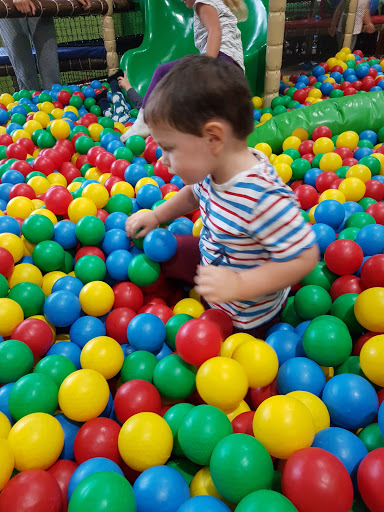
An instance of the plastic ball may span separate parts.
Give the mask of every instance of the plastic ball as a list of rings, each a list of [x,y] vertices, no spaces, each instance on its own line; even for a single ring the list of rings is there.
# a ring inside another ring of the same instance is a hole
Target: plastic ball
[[[44,314],[48,321],[54,325],[60,327],[62,327],[73,324],[80,316],[81,308],[80,301],[73,293],[65,291],[57,291],[59,292],[52,293],[46,300],[44,304]]]
[[[320,203],[316,208],[314,216],[316,223],[322,223],[328,225],[333,228],[336,229],[340,224],[343,220],[345,216],[345,211],[342,205],[338,201],[332,200],[325,200]]]
[[[325,252],[324,258],[328,268],[333,272],[339,275],[345,275],[352,274],[358,270],[362,263],[363,259],[363,252],[357,243],[350,240],[336,240],[335,242],[331,243]]]
[[[177,242],[174,234],[167,230],[162,228],[158,228],[153,230],[145,236],[144,241],[143,248],[146,255],[152,260],[158,262],[162,262],[167,261],[175,255],[177,247]]]
[[[292,391],[307,391],[316,395],[320,396],[326,382],[324,374],[319,365],[312,361],[302,357],[296,357],[289,360],[282,364],[277,375],[276,383],[281,394],[286,394]]]
[[[107,380],[113,377],[120,371],[124,361],[124,357],[123,352],[119,344],[113,339],[107,336],[101,336],[92,339],[86,343],[82,350],[80,359],[82,368],[86,368],[95,370],[106,378]]]
[[[153,377],[153,381],[156,387],[162,395],[170,399],[185,399],[195,391],[196,368],[182,360],[177,354],[170,354],[170,350],[168,349],[165,357],[161,358],[154,371]]]
[[[359,467],[357,480],[359,492],[368,508],[374,512],[378,512],[384,505],[383,495],[380,489],[380,476],[384,466],[384,448],[378,448],[367,455],[362,461]]]
[[[285,396],[273,396],[265,400],[258,408],[255,414],[253,422],[253,431],[255,436],[266,448],[270,454],[275,457],[286,459],[297,451],[308,447],[312,444],[315,433],[314,421],[308,408],[301,402],[291,397]]]
[[[6,438],[8,435],[7,431],[7,436],[1,437],[0,440],[0,454],[2,462],[0,473],[0,490],[2,490],[10,479],[14,468],[14,456],[10,445]],[[5,419],[9,422],[7,418],[3,415]],[[11,428],[9,423],[9,431]],[[1,500],[0,502],[0,508],[1,506]]]
[[[99,417],[90,420],[81,426],[75,438],[74,445],[74,452],[76,460],[79,464],[96,457],[101,457],[109,459],[118,464],[122,461],[118,449],[118,437],[120,430],[120,426],[112,419]]]
[[[297,512],[296,507],[286,498],[281,494],[272,490],[260,490],[250,494],[241,500],[241,501],[236,508],[237,512],[256,512],[261,509],[265,512],[272,512],[276,511],[281,512]]]
[[[305,391],[294,391],[287,394],[287,395],[298,400],[304,404],[309,410],[311,412],[315,427],[315,433],[327,428],[330,426],[330,416],[328,411],[326,407],[322,401],[319,397],[309,392]]]
[[[219,499],[213,496],[206,496],[198,495],[200,496],[195,496],[187,500],[178,510],[178,512],[197,512],[203,510],[206,512],[229,512],[229,509],[225,503]]]
[[[38,412],[52,414],[56,411],[57,405],[58,386],[52,378],[43,374],[34,373],[21,377],[13,386],[8,399],[8,405],[12,416],[16,421],[30,414]]]
[[[46,240],[39,243],[34,247],[32,254],[33,262],[38,268],[44,272],[49,272],[59,270],[62,266],[64,262],[64,251],[62,247],[56,242],[50,240]]]
[[[9,442],[15,457],[15,467],[20,471],[26,471],[32,469],[46,469],[52,465],[60,455],[64,442],[64,434],[62,428],[57,420],[52,416],[48,414],[38,412],[22,417],[12,428],[8,437]]]
[[[82,316],[75,321],[72,325],[69,332],[70,337],[71,341],[77,345],[82,349],[86,344],[89,341],[100,336],[105,336],[106,332],[105,326],[101,320],[92,316]]]
[[[34,373],[39,373],[44,374],[52,378],[55,382],[59,388],[62,383],[67,376],[77,370],[73,362],[65,356],[52,354],[41,359],[36,365],[34,369]]]
[[[79,297],[81,308],[87,315],[94,316],[101,316],[107,313],[112,308],[114,301],[114,294],[112,289],[108,284],[101,281],[94,281],[85,285],[81,291]]]
[[[370,381],[382,387],[384,382],[381,369],[381,366],[384,354],[382,348],[382,344],[384,339],[384,335],[379,335],[370,338],[363,346],[360,353],[360,359],[361,369]]]
[[[143,412],[135,415],[128,419],[122,427],[119,435],[118,444],[120,453],[123,459],[128,466],[137,471],[144,471],[150,467],[165,464],[171,454],[173,443],[173,437],[172,432],[166,421],[158,415],[150,412]]]
[[[216,326],[209,322],[198,319],[193,319],[180,327],[176,335],[175,343],[177,351],[181,358],[188,363],[196,366],[200,366],[206,360],[219,355],[221,347],[222,337],[220,332]]]
[[[91,369],[82,369],[70,374],[63,382],[59,390],[58,400],[60,408],[67,417],[75,421],[86,421],[100,415],[106,407],[109,396],[109,390],[108,385],[104,377],[96,371]]]
[[[3,248],[9,251],[12,255],[15,264],[23,257],[24,249],[23,243],[21,239],[17,236],[12,233],[0,233],[0,248]]]
[[[68,208],[68,214],[69,220],[76,224],[80,219],[84,217],[89,215],[96,216],[97,208],[94,202],[90,199],[86,197],[80,197],[73,200],[70,204]]]
[[[4,337],[9,336],[17,325],[21,323],[24,319],[24,315],[23,311],[21,307],[18,303],[11,299],[7,298],[0,298],[0,336]]]
[[[355,303],[354,310],[357,321],[368,330],[371,331],[380,333],[384,331],[383,313],[384,303],[384,289],[380,287],[374,287],[363,291],[358,297]]]
[[[131,380],[120,386],[115,396],[115,409],[116,415],[120,422],[123,423],[136,414],[143,412],[151,412],[156,414],[160,414],[161,402],[160,394],[154,385],[146,381],[138,380]]]
[[[174,306],[173,311],[175,315],[182,314],[189,315],[195,318],[199,318],[204,312],[204,306],[200,302],[195,299],[191,298],[187,298],[181,300]]]

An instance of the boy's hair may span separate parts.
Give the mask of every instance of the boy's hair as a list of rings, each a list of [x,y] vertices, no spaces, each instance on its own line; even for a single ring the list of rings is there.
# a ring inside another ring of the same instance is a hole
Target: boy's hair
[[[182,132],[202,137],[202,128],[210,120],[219,118],[226,121],[231,125],[234,136],[240,140],[244,140],[254,130],[253,109],[250,91],[245,77],[241,68],[222,59],[217,59],[202,55],[190,55],[180,60],[162,79],[151,94],[144,110],[145,122],[151,125],[165,123]]]
[[[245,21],[248,17],[248,8],[244,1],[245,0],[222,0],[233,13],[237,18],[239,22],[241,22]]]

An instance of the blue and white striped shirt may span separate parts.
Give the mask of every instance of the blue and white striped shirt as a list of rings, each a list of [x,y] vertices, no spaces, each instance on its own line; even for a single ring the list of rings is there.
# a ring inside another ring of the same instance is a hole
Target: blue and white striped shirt
[[[211,264],[229,266],[236,272],[260,266],[269,261],[284,262],[298,257],[302,252],[315,244],[315,234],[303,218],[292,190],[284,184],[273,167],[262,153],[252,150],[258,159],[254,167],[235,176],[225,184],[216,184],[211,175],[193,186],[194,193],[199,200],[203,226],[200,237],[201,265]],[[256,297],[251,301],[234,301],[229,303],[209,304],[213,307],[223,310],[231,316],[235,327],[246,330],[254,328],[267,322],[279,312],[289,293],[289,287],[268,295]]]

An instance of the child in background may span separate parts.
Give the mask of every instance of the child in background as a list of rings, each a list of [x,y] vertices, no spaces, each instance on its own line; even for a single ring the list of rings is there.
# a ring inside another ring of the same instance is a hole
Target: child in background
[[[187,237],[187,243],[178,239],[178,257],[180,261],[179,278],[196,271],[196,267],[188,269],[185,262],[193,260],[193,252],[197,255],[199,243],[201,259],[195,278],[195,289],[211,306],[229,314],[235,327],[261,337],[268,323],[276,317],[286,300],[291,285],[298,282],[314,269],[318,259],[318,252],[313,231],[303,219],[291,189],[284,184],[263,153],[247,148],[247,137],[253,130],[253,109],[250,92],[242,70],[225,61],[205,56],[191,55],[179,61],[154,90],[145,108],[145,119],[155,140],[163,150],[162,161],[168,167],[170,172],[181,177],[185,185],[177,194],[152,211],[139,212],[131,216],[126,223],[127,236],[142,237],[157,226],[183,215],[200,207],[203,226],[200,237]]]
[[[107,92],[105,89],[95,97],[97,103],[101,109],[104,116],[111,118],[114,122],[126,123],[131,117],[130,113],[131,107],[138,109],[141,107],[143,99],[131,85],[125,72],[118,70],[115,74],[111,75],[107,80],[110,84],[112,96],[112,108],[107,98]],[[122,92],[122,89],[126,91],[129,104],[127,102]]]
[[[243,50],[240,31],[236,23],[247,20],[248,12],[244,0],[183,0],[187,7],[194,10],[194,37],[195,45],[201,54],[225,60],[244,70]],[[173,67],[179,61],[172,61],[159,66],[155,71],[145,96],[137,119],[132,127],[122,135],[121,139],[124,143],[129,136],[136,134],[146,138],[149,134],[149,130],[144,120],[144,109],[150,95],[157,84]]]
[[[357,8],[353,32],[350,48],[352,52],[356,44],[358,35],[363,31],[373,34],[375,30],[374,26],[372,23],[369,10],[369,0],[358,0]],[[340,0],[333,16],[331,26],[329,30],[331,37],[337,36],[338,48],[340,49],[343,47],[346,19],[348,12],[349,4],[349,0]]]

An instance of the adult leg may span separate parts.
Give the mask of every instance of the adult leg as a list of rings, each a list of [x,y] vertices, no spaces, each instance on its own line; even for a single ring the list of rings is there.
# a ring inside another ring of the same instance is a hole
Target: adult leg
[[[54,22],[53,18],[27,18],[29,29],[36,52],[38,66],[42,82],[43,89],[51,89],[52,85],[56,83],[60,83],[60,75],[57,44]]]
[[[35,62],[32,52],[29,36],[29,32],[27,19],[0,19],[0,30],[4,45],[6,49],[15,72],[18,83],[20,89],[36,90],[40,89]]]

